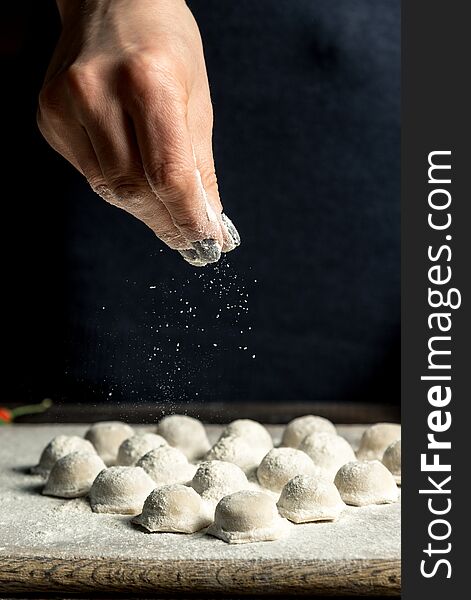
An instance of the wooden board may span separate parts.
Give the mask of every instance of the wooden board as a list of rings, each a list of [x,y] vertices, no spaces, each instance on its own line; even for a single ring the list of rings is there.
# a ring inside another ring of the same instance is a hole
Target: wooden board
[[[350,507],[337,522],[293,526],[288,538],[271,542],[233,546],[200,533],[189,536],[174,534],[146,534],[131,526],[128,517],[116,515],[98,515],[91,512],[85,499],[65,500],[40,495],[41,479],[26,473],[28,467],[35,463],[43,446],[57,433],[82,434],[85,427],[76,425],[20,425],[0,428],[0,501],[2,509],[0,520],[0,592],[11,592],[151,593],[248,594],[281,595],[400,595],[400,504],[358,508]],[[356,444],[363,428],[358,426],[339,427],[339,432]],[[212,425],[209,429],[212,438],[218,435],[218,428]],[[271,430],[276,440],[282,428],[274,426]]]
[[[181,413],[198,418],[207,423],[226,423],[241,416],[272,424],[285,423],[294,418],[307,414],[313,414],[325,417],[336,423],[353,424],[357,423],[394,422],[400,421],[400,405],[363,403],[353,402],[348,403],[328,402],[293,402],[283,403],[275,402],[237,403],[211,402],[171,403],[170,407],[173,413]],[[110,403],[90,404],[85,402],[81,404],[71,403],[54,403],[48,412],[23,416],[18,421],[22,423],[87,423],[93,420],[123,420],[130,423],[148,423],[155,422],[169,412],[169,403]]]

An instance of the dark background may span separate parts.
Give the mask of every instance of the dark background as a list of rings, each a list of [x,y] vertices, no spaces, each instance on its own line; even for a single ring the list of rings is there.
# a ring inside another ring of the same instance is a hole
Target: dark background
[[[49,396],[56,400],[88,402],[220,400],[235,401],[337,401],[399,403],[399,166],[400,6],[397,0],[295,0],[194,0],[189,2],[202,31],[215,111],[215,159],[224,207],[239,229],[244,243],[219,266],[195,270],[166,248],[143,224],[96,198],[78,173],[44,143],[35,125],[36,96],[60,27],[54,2],[28,2],[3,8],[1,45],[3,138],[3,281],[4,311],[3,344],[8,357],[4,378],[7,402],[23,402]]]

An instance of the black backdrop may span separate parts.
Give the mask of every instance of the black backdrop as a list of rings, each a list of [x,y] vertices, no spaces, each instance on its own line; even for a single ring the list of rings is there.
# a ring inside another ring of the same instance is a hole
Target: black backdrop
[[[239,228],[244,244],[219,267],[196,271],[160,243],[146,227],[93,195],[77,173],[45,144],[35,126],[35,99],[59,26],[53,2],[32,2],[4,9],[1,48],[5,158],[3,164],[4,348],[9,356],[5,376],[7,401],[37,400],[45,396],[69,401],[183,401],[187,400],[268,401],[317,400],[399,402],[399,114],[400,6],[397,0],[295,0],[194,0],[189,3],[199,23],[203,37],[215,111],[215,154],[220,190],[227,211]]]

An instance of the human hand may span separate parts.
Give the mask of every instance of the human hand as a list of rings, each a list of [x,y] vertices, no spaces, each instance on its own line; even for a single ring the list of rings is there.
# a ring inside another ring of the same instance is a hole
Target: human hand
[[[79,170],[98,194],[108,202],[129,212],[149,226],[168,246],[179,251],[188,262],[197,266],[218,261],[222,252],[228,252],[240,244],[240,238],[232,222],[222,213],[212,153],[212,108],[201,40],[196,22],[183,0],[57,0],[64,27],[47,72],[39,100],[38,125],[49,144]]]

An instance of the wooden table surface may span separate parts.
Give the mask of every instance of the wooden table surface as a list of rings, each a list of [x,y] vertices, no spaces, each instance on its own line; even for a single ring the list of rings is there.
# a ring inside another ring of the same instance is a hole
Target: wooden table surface
[[[91,512],[86,499],[63,500],[40,495],[41,479],[27,474],[28,467],[37,462],[41,449],[55,435],[61,433],[82,435],[85,429],[84,425],[18,425],[0,428],[0,496],[2,509],[0,520],[0,592],[17,593],[27,592],[141,594],[202,594],[209,598],[223,594],[242,595],[377,595],[400,595],[400,504],[356,508],[350,506],[336,523],[293,525],[289,536],[278,541],[243,545],[230,545],[200,533],[191,535],[169,534],[146,534],[131,526],[129,517],[117,515],[99,515]],[[337,430],[356,446],[364,426],[339,426]],[[208,426],[210,438],[216,438],[221,428]],[[279,439],[281,427],[270,427],[274,440]]]

